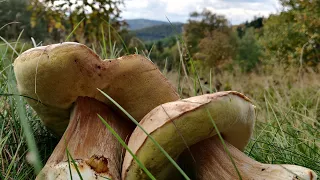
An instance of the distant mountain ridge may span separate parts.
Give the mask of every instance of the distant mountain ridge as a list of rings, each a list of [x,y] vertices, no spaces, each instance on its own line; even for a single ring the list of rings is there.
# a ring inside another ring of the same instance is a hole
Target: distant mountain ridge
[[[154,41],[162,39],[179,34],[181,34],[183,30],[183,23],[175,23],[173,24],[165,24],[148,27],[141,29],[137,29],[139,30],[132,31],[138,38],[144,41]]]
[[[128,20],[124,20],[128,23],[128,29],[131,30],[136,30],[145,28],[154,26],[158,25],[169,24],[168,22],[155,20],[145,19],[126,19]]]
[[[169,37],[177,34],[181,34],[183,29],[183,23],[177,22],[170,24],[169,22],[153,20],[145,19],[132,19],[130,20],[125,20],[128,24],[129,25],[128,30],[133,33],[140,39],[144,41],[154,41]]]

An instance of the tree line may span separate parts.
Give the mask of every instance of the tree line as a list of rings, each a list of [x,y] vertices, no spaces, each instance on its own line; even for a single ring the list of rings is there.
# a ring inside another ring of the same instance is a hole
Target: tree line
[[[230,66],[239,65],[243,71],[247,72],[255,70],[256,68],[266,64],[283,63],[290,65],[300,65],[315,66],[319,64],[320,60],[320,38],[319,34],[320,26],[320,1],[281,0],[280,1],[284,10],[279,13],[271,15],[267,18],[263,17],[255,17],[252,21],[243,23],[239,25],[231,25],[226,17],[207,10],[192,13],[187,23],[185,24],[182,38],[185,43],[185,56],[200,64],[204,68],[208,67],[218,69],[228,69]],[[165,39],[156,43],[153,55],[164,59],[162,51],[166,55],[171,54],[171,59],[176,60],[179,58],[174,51],[178,51],[176,45],[171,43],[172,48],[167,47],[169,40]],[[159,44],[164,46],[160,48],[158,53],[157,50]],[[170,65],[179,63],[173,61]]]
[[[145,49],[152,59],[161,67],[176,68],[179,64],[181,53],[187,61],[192,60],[204,67],[220,69],[229,67],[237,64],[246,72],[254,70],[261,65],[270,63],[305,64],[309,66],[316,66],[320,61],[320,1],[279,0],[284,10],[279,13],[271,15],[267,18],[263,17],[255,17],[252,21],[237,25],[231,25],[226,17],[207,10],[191,13],[188,21],[184,25],[182,34],[151,42],[142,42],[127,30],[125,21],[121,20],[121,11],[119,7],[126,2],[122,0],[83,0],[79,1],[57,0],[6,0],[0,2],[0,36],[6,39],[16,39],[21,31],[21,39],[30,40],[31,36],[38,42],[50,43],[66,41],[67,37],[69,41],[75,41],[92,46],[102,46],[102,39],[115,44],[117,48],[127,49],[121,53],[133,53],[140,49]]]

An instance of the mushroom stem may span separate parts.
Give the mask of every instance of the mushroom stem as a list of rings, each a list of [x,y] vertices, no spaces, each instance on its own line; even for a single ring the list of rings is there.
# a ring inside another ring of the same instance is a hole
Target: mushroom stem
[[[73,111],[72,111],[69,124],[63,136],[50,157],[45,166],[36,179],[71,179],[71,175],[75,179],[79,178],[78,169],[83,179],[103,179],[107,178],[114,179],[120,179],[121,165],[124,152],[123,148],[116,138],[112,135],[101,121],[97,115],[98,114],[117,132],[122,139],[126,139],[132,131],[133,127],[131,123],[122,120],[103,103],[91,98],[83,97],[79,97],[76,101]],[[67,149],[75,161],[76,167],[71,161],[69,156],[70,168],[68,162]]]
[[[190,147],[193,158],[191,158],[190,152],[186,151],[178,158],[182,166],[185,170],[185,172],[191,172],[190,176],[193,179],[199,179],[203,180],[216,179],[224,180],[235,179],[240,179],[238,174],[235,169],[220,140],[217,136],[216,136],[200,142]],[[296,180],[300,179],[309,180],[317,180],[317,175],[312,170],[302,167],[294,165],[281,165],[263,164],[252,159],[236,148],[227,142],[225,140],[226,147],[230,153],[243,180],[287,180]]]

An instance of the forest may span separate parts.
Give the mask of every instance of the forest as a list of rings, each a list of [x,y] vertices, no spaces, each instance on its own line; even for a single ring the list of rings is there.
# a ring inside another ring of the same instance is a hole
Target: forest
[[[157,21],[152,27],[138,28],[144,24],[136,24],[133,29],[122,17],[121,6],[126,4],[126,0],[83,0],[79,1],[59,0],[0,0],[0,153],[0,179],[34,179],[47,161],[60,139],[44,126],[36,112],[27,104],[26,97],[19,95],[13,70],[15,59],[25,51],[34,47],[66,42],[76,42],[86,45],[103,59],[112,59],[132,54],[139,54],[151,60],[172,85],[181,98],[185,98],[223,91],[237,91],[249,97],[255,107],[255,128],[249,142],[244,151],[247,156],[261,163],[272,164],[293,164],[309,168],[320,176],[320,31],[320,1],[312,0],[278,0],[282,8],[278,13],[265,17],[256,17],[252,20],[234,25],[223,15],[204,9],[198,12],[192,12],[185,23],[170,22],[170,18],[164,25]]]

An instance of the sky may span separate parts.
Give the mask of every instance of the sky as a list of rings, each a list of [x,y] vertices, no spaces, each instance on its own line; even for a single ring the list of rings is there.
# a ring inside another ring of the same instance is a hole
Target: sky
[[[122,7],[122,15],[121,13],[123,19],[131,19],[142,18],[147,19],[167,21],[166,16],[168,17],[171,22],[183,22],[183,23],[187,21],[190,13],[196,11],[201,12],[205,8],[215,13],[225,15],[230,22],[234,25],[242,23],[248,20],[252,20],[256,16],[261,16],[268,17],[269,14],[274,14],[280,11],[281,7],[278,2],[278,0],[125,0],[125,7]]]

